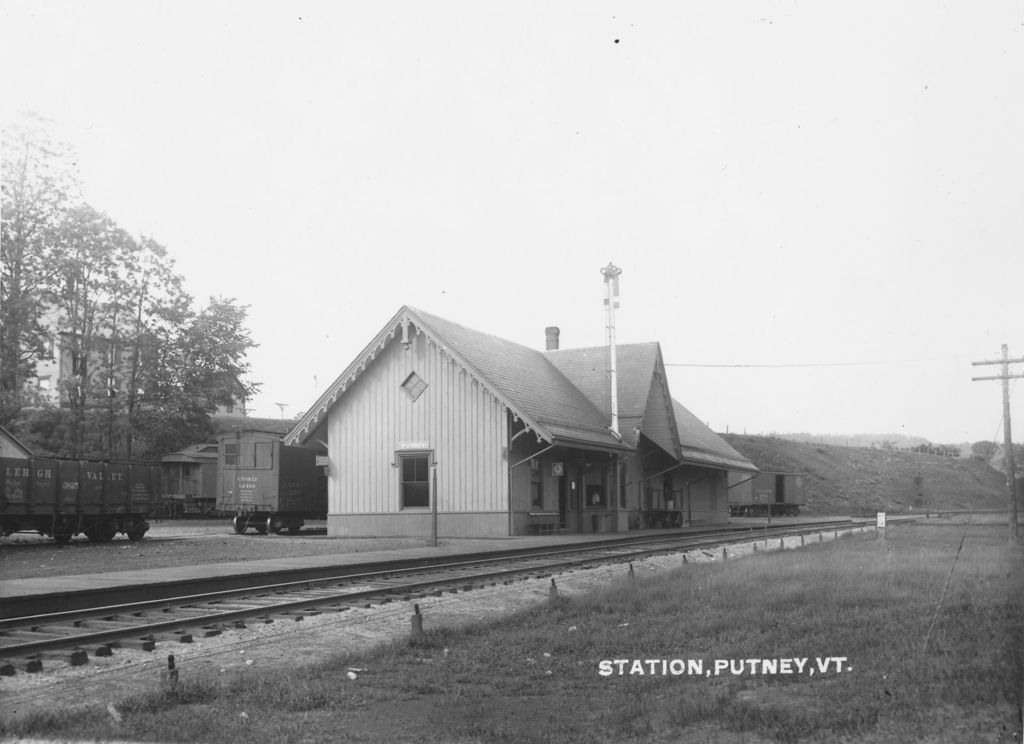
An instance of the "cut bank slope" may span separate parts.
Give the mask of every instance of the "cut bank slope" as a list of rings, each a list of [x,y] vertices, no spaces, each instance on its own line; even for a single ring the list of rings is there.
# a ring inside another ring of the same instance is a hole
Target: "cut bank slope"
[[[985,463],[973,458],[956,459],[899,450],[888,450],[805,443],[778,438],[726,434],[722,437],[759,468],[768,471],[805,473],[805,506],[801,511],[811,514],[871,514],[878,511],[897,512],[961,509],[1005,509],[1007,504],[1005,476]]]

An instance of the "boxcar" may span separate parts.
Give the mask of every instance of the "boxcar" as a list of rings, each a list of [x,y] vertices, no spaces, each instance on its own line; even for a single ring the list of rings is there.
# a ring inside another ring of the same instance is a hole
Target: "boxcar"
[[[162,485],[160,467],[141,464],[96,462],[38,457],[24,458],[0,458],[0,528],[5,536],[20,531],[33,531],[53,537],[58,543],[65,543],[78,534],[85,534],[91,541],[106,542],[123,532],[132,540],[142,539],[149,526],[148,519],[161,507]]]
[[[327,507],[326,478],[316,464],[316,450],[283,445],[279,434],[249,431],[225,435],[218,439],[218,482],[217,511],[233,513],[233,529],[241,535],[250,527],[261,533],[298,532],[306,519],[322,519],[326,517]]]
[[[745,474],[736,474],[737,481],[729,485],[729,516],[797,516],[803,503],[805,487],[803,474],[799,473],[762,472],[752,477]]]

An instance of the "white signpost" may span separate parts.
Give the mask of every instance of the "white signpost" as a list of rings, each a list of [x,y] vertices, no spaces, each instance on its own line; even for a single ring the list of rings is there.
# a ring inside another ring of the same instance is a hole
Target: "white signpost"
[[[886,520],[886,512],[877,512],[877,521],[876,528],[879,540],[885,540]]]

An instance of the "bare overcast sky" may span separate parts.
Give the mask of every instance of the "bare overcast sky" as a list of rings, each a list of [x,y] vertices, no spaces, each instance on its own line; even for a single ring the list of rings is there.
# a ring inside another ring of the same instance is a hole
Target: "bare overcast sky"
[[[255,414],[294,416],[310,405],[401,305],[408,304],[498,336],[543,349],[545,325],[561,326],[563,347],[604,343],[602,267],[612,260],[623,269],[619,341],[658,340],[668,364],[859,364],[848,366],[752,368],[669,367],[673,395],[717,430],[734,432],[901,433],[946,442],[1002,438],[1000,383],[969,380],[999,368],[972,368],[970,361],[1024,353],[1024,5],[1020,2],[514,2],[0,2],[3,118],[28,108],[55,120],[78,151],[90,202],[130,231],[151,235],[168,247],[197,299],[218,293],[251,306],[253,378],[264,383]],[[1013,414],[1024,428],[1024,386],[1017,387]]]

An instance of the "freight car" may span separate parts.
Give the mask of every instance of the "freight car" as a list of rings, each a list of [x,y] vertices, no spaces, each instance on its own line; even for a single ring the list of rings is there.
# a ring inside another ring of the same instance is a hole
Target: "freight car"
[[[756,475],[736,474],[737,480],[730,479],[728,503],[730,516],[797,516],[803,503],[804,493],[804,478],[802,473],[774,472],[762,471]]]
[[[307,519],[325,519],[327,510],[327,496],[326,477],[316,463],[317,453],[313,449],[283,445],[279,434],[255,431],[238,432],[218,438],[218,479],[217,508],[219,512],[233,513],[233,529],[241,535],[251,526],[259,533],[278,533],[285,529],[296,534]]]
[[[94,542],[107,542],[122,532],[131,540],[141,540],[149,528],[148,520],[161,506],[162,486],[160,469],[156,466],[127,463],[111,463],[38,457],[0,459],[0,530],[4,536],[21,531],[31,531],[50,536],[58,543],[67,543],[75,536],[83,533]]]
[[[179,451],[161,457],[161,467],[163,472],[165,487],[164,501],[168,517],[212,516],[217,514],[216,505],[218,473],[218,445],[214,443],[203,443],[189,446]]]

